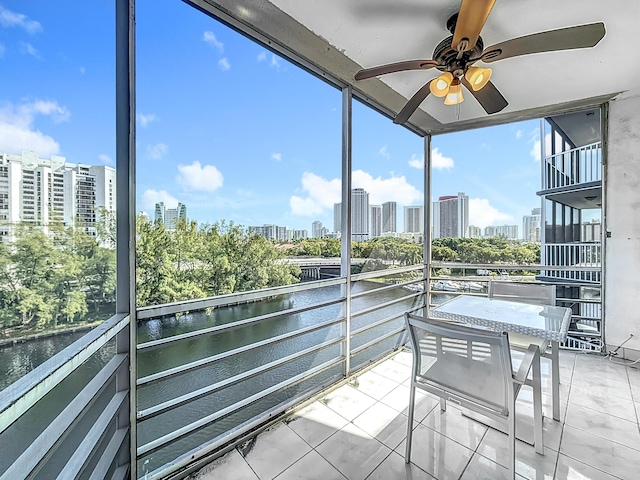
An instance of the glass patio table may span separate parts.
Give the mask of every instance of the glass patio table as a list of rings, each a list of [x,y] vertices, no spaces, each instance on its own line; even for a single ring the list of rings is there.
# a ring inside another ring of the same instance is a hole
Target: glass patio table
[[[429,316],[464,323],[483,326],[493,330],[510,332],[551,341],[551,359],[553,420],[560,421],[560,400],[559,343],[566,341],[568,329],[572,312],[570,308],[553,306],[547,306],[513,302],[482,297],[461,295],[435,307],[429,309]]]

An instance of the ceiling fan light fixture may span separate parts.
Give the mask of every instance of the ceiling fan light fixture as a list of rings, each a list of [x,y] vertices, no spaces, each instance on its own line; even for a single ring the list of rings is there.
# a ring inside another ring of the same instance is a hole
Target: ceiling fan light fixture
[[[489,68],[474,67],[470,67],[465,74],[465,78],[469,83],[474,91],[477,91],[483,88],[490,80],[493,71]]]
[[[444,97],[448,92],[452,83],[453,79],[453,75],[449,72],[444,72],[444,73],[432,81],[429,88],[431,92],[434,96],[440,97]]]
[[[464,100],[462,93],[462,89],[459,81],[456,79],[450,86],[444,102],[445,105],[455,105],[463,102]]]

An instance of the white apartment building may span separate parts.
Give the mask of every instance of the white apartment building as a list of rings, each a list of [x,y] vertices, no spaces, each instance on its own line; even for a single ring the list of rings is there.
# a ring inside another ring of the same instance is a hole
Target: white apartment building
[[[391,232],[397,232],[397,203],[393,201],[382,203],[382,233]]]
[[[314,221],[312,224],[312,238],[322,238],[323,236],[323,230],[324,228],[322,222],[318,221]]]
[[[370,238],[380,237],[382,233],[382,206],[378,205],[370,205]]]
[[[541,208],[533,208],[531,214],[523,216],[523,240],[531,242],[541,242]]]
[[[457,196],[440,196],[437,202],[433,202],[433,238],[463,238],[467,236],[469,224],[469,198],[463,192],[459,192]]]
[[[177,208],[166,208],[164,202],[155,203],[155,221],[159,221],[164,224],[167,230],[175,230],[177,224],[179,220],[187,221],[187,208],[185,204],[178,202]]]
[[[370,238],[369,217],[370,217],[369,194],[363,188],[356,188],[351,190],[352,216],[351,221],[352,241],[365,241]],[[334,203],[334,232],[341,232],[341,221],[342,203]]]
[[[19,155],[0,153],[0,236],[12,241],[14,227],[23,222],[45,227],[51,222],[62,222],[66,226],[76,225],[83,228],[87,233],[95,235],[98,210],[101,206],[110,211],[115,211],[116,202],[115,191],[115,169],[107,166],[95,166],[67,163],[65,157],[52,155],[50,159],[42,159],[34,152],[23,152]]]
[[[418,233],[422,234],[423,230],[423,223],[424,213],[423,206],[404,206],[404,233]]]
[[[485,237],[503,237],[514,240],[518,239],[518,225],[503,225],[501,226],[487,226],[485,229]]]

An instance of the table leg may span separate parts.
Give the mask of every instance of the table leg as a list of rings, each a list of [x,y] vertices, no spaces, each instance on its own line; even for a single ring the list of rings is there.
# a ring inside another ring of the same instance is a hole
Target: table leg
[[[553,340],[552,344],[551,359],[551,373],[552,393],[553,415],[553,419],[560,422],[560,377],[559,354],[559,342]]]

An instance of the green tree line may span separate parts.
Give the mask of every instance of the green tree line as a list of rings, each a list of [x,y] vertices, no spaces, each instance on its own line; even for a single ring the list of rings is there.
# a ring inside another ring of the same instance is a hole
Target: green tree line
[[[491,238],[441,238],[432,240],[432,260],[482,264],[504,263],[523,264],[540,264],[540,243],[529,243],[506,239],[502,237]],[[351,249],[351,255],[355,258],[369,258],[383,260],[392,264],[411,265],[422,262],[423,254],[423,244],[414,243],[404,239],[389,237],[378,237],[366,242],[352,242]],[[287,255],[301,255],[331,257],[340,257],[340,239],[305,239],[297,242],[287,250]]]

